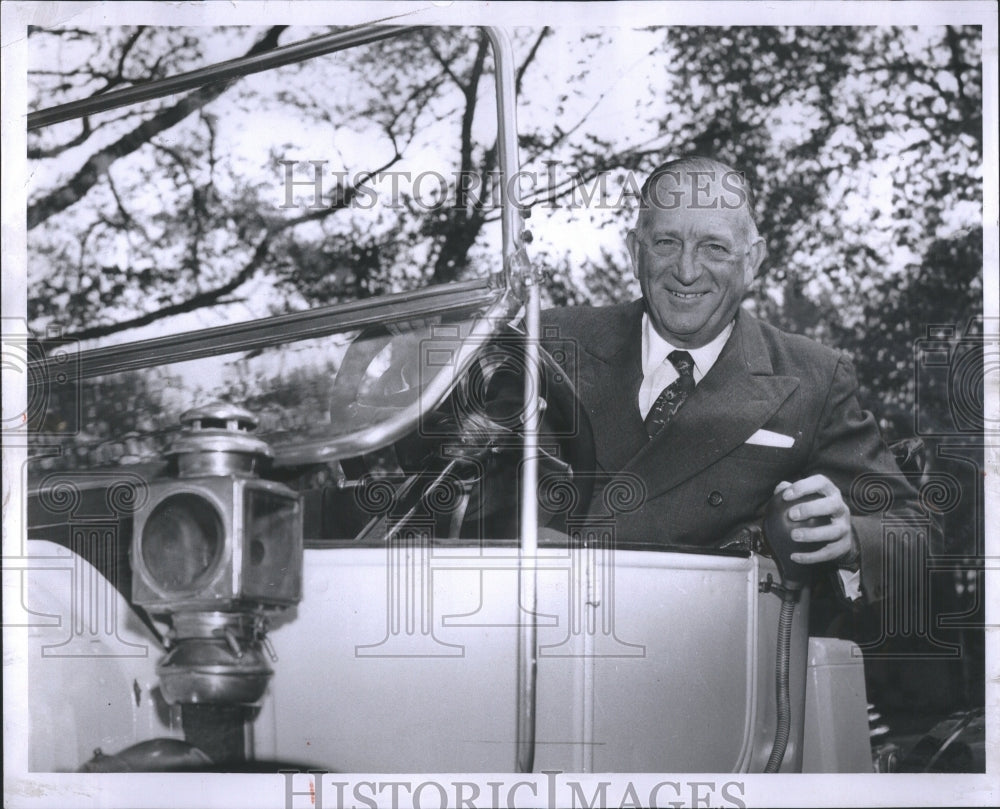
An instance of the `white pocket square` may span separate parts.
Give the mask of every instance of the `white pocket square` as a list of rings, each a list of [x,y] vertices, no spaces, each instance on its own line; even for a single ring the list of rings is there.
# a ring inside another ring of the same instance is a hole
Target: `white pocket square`
[[[789,448],[793,446],[795,439],[791,436],[786,435],[764,429],[759,429],[746,440],[746,444],[784,448]]]

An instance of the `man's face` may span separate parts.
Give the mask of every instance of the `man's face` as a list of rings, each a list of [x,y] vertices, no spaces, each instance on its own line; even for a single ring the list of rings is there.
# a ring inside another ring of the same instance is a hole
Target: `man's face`
[[[641,214],[638,227],[628,233],[627,243],[635,274],[639,281],[651,321],[659,334],[674,345],[697,349],[713,340],[734,317],[747,288],[753,279],[765,255],[764,241],[755,235],[745,206],[734,207],[741,197],[734,195],[731,178],[724,187],[720,176],[711,177],[707,172],[683,173],[662,178],[657,184],[651,205]]]

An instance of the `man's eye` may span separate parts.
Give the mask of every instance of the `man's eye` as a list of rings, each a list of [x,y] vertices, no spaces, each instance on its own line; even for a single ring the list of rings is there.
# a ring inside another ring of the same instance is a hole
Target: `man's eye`
[[[730,251],[724,245],[711,243],[704,246],[710,253],[717,256],[728,255]]]
[[[677,239],[665,238],[660,238],[655,241],[655,245],[662,247],[672,247],[678,244]]]

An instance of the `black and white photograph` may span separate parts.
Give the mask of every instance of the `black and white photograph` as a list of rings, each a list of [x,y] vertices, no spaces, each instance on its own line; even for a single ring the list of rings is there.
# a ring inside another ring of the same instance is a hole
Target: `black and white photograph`
[[[7,2],[3,3],[3,674],[5,807],[274,807],[278,809],[557,807],[992,806],[1000,803],[996,619],[1000,497],[1000,269],[998,263],[997,5],[986,2],[207,2]]]

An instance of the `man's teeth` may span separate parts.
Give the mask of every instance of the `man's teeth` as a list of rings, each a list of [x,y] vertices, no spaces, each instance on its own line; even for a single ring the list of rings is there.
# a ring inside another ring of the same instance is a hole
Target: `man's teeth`
[[[687,299],[691,298],[700,297],[708,293],[703,292],[695,292],[687,293],[674,291],[670,290],[670,294],[683,299]]]

